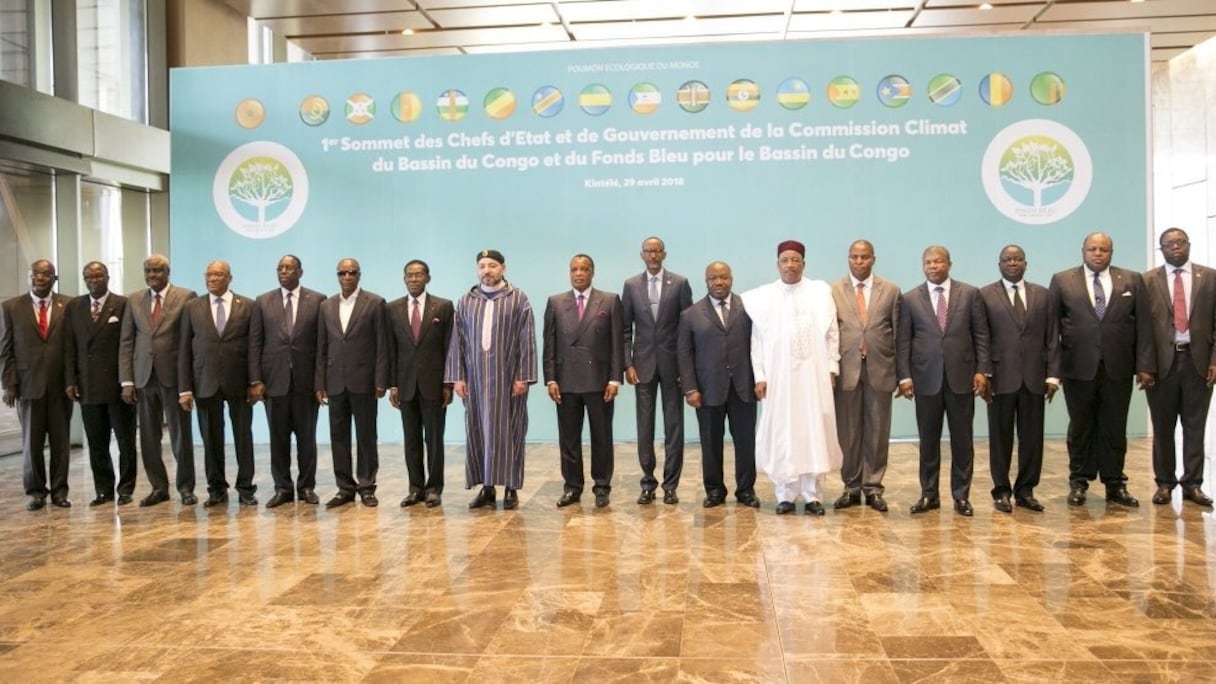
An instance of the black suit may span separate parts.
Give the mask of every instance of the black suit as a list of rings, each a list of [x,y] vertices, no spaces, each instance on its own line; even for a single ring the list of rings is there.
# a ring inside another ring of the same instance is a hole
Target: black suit
[[[621,382],[624,366],[623,317],[621,299],[616,295],[588,287],[582,318],[578,313],[575,293],[571,291],[549,297],[545,311],[543,330],[543,375],[545,384],[557,383],[562,399],[557,405],[561,467],[565,490],[578,497],[584,486],[582,435],[584,412],[590,424],[591,450],[591,474],[596,494],[609,494],[614,466],[612,429],[613,402],[603,400],[609,382]]]
[[[751,320],[739,296],[731,294],[728,303],[728,318],[725,326],[713,300],[707,296],[682,312],[678,332],[677,350],[682,387],[685,393],[699,392],[701,405],[696,410],[702,448],[702,466],[704,486],[707,497],[721,500],[727,493],[724,478],[724,426],[729,417],[735,457],[735,496],[753,495],[756,477],[755,456],[755,435],[757,408],[754,390],[755,383],[751,365]]]
[[[317,460],[316,427],[319,407],[315,393],[315,378],[319,309],[326,296],[307,288],[299,287],[293,293],[293,320],[289,328],[283,288],[278,288],[260,295],[255,302],[250,325],[249,378],[251,383],[263,383],[265,390],[265,408],[270,434],[271,470],[276,492],[293,494],[296,490],[315,489]],[[297,444],[299,478],[293,482],[291,471],[291,438],[293,433]]]
[[[215,297],[209,294],[194,298],[185,305],[181,317],[181,342],[178,367],[179,392],[192,392],[198,414],[197,418],[203,445],[208,491],[213,497],[225,496],[229,487],[225,473],[225,433],[223,411],[225,404],[228,408],[238,469],[235,487],[243,496],[255,493],[252,429],[252,407],[249,402],[249,335],[254,306],[253,301],[233,293],[231,303],[226,306],[226,323],[221,336],[218,332],[214,316]]]
[[[48,331],[45,339],[40,335],[33,300],[28,293],[6,300],[1,307],[3,323],[0,332],[0,359],[4,389],[16,391],[18,417],[23,431],[23,478],[26,495],[43,500],[49,493],[53,499],[66,499],[68,495],[69,432],[72,404],[66,395],[64,378],[66,325],[64,319],[68,297],[53,292],[48,299]],[[47,468],[43,453],[44,444],[50,442],[49,490]]]
[[[374,494],[378,470],[377,421],[377,392],[387,388],[389,368],[388,333],[385,320],[385,302],[379,295],[360,289],[357,294],[347,327],[343,332],[340,314],[341,294],[335,294],[321,304],[315,384],[318,390],[324,390],[328,395],[331,444],[337,486],[344,493]],[[357,437],[357,470],[352,473],[351,432],[352,417]]]
[[[1087,284],[1093,276],[1082,266],[1054,274],[1050,286],[1060,336],[1061,356],[1061,375],[1069,417],[1067,442],[1069,454],[1070,486],[1088,488],[1088,482],[1099,477],[1108,489],[1123,487],[1126,480],[1124,470],[1127,418],[1132,390],[1132,375],[1138,372],[1156,373],[1153,343],[1152,320],[1141,275],[1113,266],[1109,269],[1111,283],[1105,297],[1107,303],[1104,317],[1098,318]]]
[[[1043,287],[1023,280],[1018,284],[1018,295],[1024,306],[1024,313],[1019,315],[1015,310],[1003,280],[982,287],[981,292],[988,319],[992,373],[990,380],[991,401],[988,405],[990,464],[994,498],[1011,495],[1020,498],[1031,498],[1040,478],[1043,454],[1046,378],[1059,378],[1060,370],[1057,324],[1053,312],[1049,291]],[[1015,424],[1018,447],[1018,467],[1016,479],[1011,485],[1010,472],[1015,434]]]
[[[65,384],[76,388],[89,450],[90,464],[97,496],[111,499],[118,495],[130,496],[134,491],[137,473],[136,426],[135,407],[122,401],[119,377],[119,361],[122,321],[127,305],[127,298],[110,292],[100,307],[95,321],[92,314],[93,297],[85,295],[73,299],[66,307],[66,322],[69,329],[65,337]],[[119,467],[117,483],[110,455],[110,436],[112,431],[119,448]]]
[[[938,498],[943,415],[949,425],[951,450],[951,494],[956,501],[968,499],[973,471],[974,447],[972,442],[974,409],[974,374],[991,374],[988,325],[983,302],[976,287],[951,279],[948,293],[946,326],[944,332],[939,326],[935,310],[937,292],[931,295],[928,283],[903,293],[897,337],[897,374],[901,380],[910,378],[914,384],[916,413],[919,437],[920,477],[923,498],[934,500]]]
[[[396,388],[404,435],[404,452],[411,493],[442,493],[444,486],[444,465],[443,442],[446,416],[445,387],[443,376],[447,350],[452,336],[454,309],[451,301],[425,293],[425,305],[419,305],[419,337],[415,339],[410,325],[412,296],[401,297],[388,305],[387,312],[390,335],[391,385]]]
[[[1152,457],[1157,486],[1172,487],[1180,483],[1185,487],[1202,486],[1204,472],[1206,423],[1212,391],[1206,384],[1207,368],[1216,365],[1216,349],[1214,345],[1216,318],[1216,270],[1190,262],[1191,284],[1187,322],[1187,344],[1180,344],[1173,320],[1173,267],[1155,268],[1143,274],[1151,314],[1158,375],[1155,383],[1146,393],[1154,430]],[[1180,481],[1176,473],[1176,449],[1174,430],[1180,418],[1183,435],[1183,474]]]

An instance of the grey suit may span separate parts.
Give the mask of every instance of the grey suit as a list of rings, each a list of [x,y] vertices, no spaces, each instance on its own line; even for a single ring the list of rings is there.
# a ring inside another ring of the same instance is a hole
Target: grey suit
[[[176,463],[175,487],[182,494],[192,494],[196,483],[191,419],[189,413],[183,410],[178,403],[177,363],[180,344],[180,313],[187,302],[197,296],[194,291],[170,284],[161,292],[161,315],[153,324],[154,292],[147,287],[128,294],[128,304],[123,315],[118,367],[121,385],[136,387],[140,451],[146,475],[153,491],[168,493],[168,477],[162,455],[163,425],[168,424],[171,450]]]
[[[858,291],[851,276],[847,275],[832,283],[832,294],[836,309],[840,341],[840,371],[835,390],[836,425],[843,458],[841,473],[845,493],[852,495],[863,492],[868,496],[884,492],[883,480],[887,466],[893,395],[897,385],[896,370],[896,332],[899,323],[902,297],[897,286],[876,275],[871,275],[866,316],[862,318],[857,299]]]
[[[1190,262],[1191,284],[1185,344],[1181,344],[1173,320],[1173,267],[1167,265],[1144,272],[1143,279],[1148,295],[1158,372],[1155,384],[1146,392],[1153,424],[1153,445],[1152,454],[1155,479],[1158,486],[1171,488],[1179,483],[1188,488],[1202,486],[1205,458],[1204,445],[1207,419],[1212,391],[1206,384],[1207,368],[1216,365],[1216,346],[1212,343],[1216,335],[1216,270]],[[1180,419],[1183,433],[1183,474],[1180,480],[1176,474],[1176,447],[1174,431]]]
[[[680,388],[676,344],[680,315],[692,302],[692,291],[687,279],[664,269],[662,276],[657,317],[651,313],[648,290],[648,273],[644,272],[625,280],[621,298],[623,307],[625,368],[634,368],[638,378],[636,389],[636,412],[639,462],[643,472],[641,486],[643,490],[653,490],[660,484],[654,474],[657,464],[654,446],[654,432],[656,399],[662,391],[665,457],[662,486],[665,491],[677,489],[682,469],[684,442],[682,392]]]
[[[544,315],[543,334],[543,375],[546,385],[556,382],[561,392],[561,402],[557,404],[561,466],[565,491],[578,496],[584,488],[582,433],[584,412],[589,420],[591,435],[591,474],[596,495],[610,492],[614,464],[612,431],[613,403],[604,400],[605,389],[610,382],[620,383],[624,367],[624,348],[621,300],[617,295],[588,287],[582,318],[578,314],[575,294],[571,291],[549,297]]]

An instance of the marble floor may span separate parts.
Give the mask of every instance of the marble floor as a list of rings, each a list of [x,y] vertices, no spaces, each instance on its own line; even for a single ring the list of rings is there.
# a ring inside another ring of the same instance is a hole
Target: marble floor
[[[771,484],[759,486],[764,508],[701,508],[698,450],[690,448],[679,505],[635,505],[637,469],[633,445],[620,445],[612,506],[554,508],[561,487],[555,446],[531,446],[520,511],[468,511],[470,493],[451,485],[441,509],[398,508],[406,487],[399,445],[383,445],[379,509],[352,505],[333,511],[298,503],[274,509],[182,507],[177,501],[146,509],[85,506],[92,495],[84,455],[72,454],[73,508],[26,512],[20,490],[21,458],[0,459],[0,638],[0,681],[262,681],[585,682],[632,681],[779,682],[1216,681],[1215,527],[1211,513],[1190,503],[1152,506],[1147,442],[1134,439],[1128,461],[1131,489],[1145,504],[1131,511],[1093,498],[1082,508],[1067,507],[1063,443],[1050,441],[1047,471],[1038,493],[1048,511],[1002,514],[991,509],[985,452],[979,453],[973,519],[959,517],[948,508],[912,518],[906,510],[918,494],[914,445],[894,445],[888,481],[889,514],[855,508],[821,517],[774,515]],[[263,502],[271,493],[267,454],[259,449],[257,478]],[[459,446],[449,448],[448,482],[464,481]],[[319,494],[333,494],[327,453],[323,453]]]

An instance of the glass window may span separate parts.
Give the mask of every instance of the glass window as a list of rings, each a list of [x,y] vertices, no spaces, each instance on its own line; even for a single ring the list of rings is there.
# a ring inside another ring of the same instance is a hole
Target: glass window
[[[47,93],[51,92],[50,37],[49,3],[35,0],[0,0],[0,79]]]
[[[80,104],[111,114],[142,123],[147,123],[146,10],[144,0],[77,0],[78,100]]]
[[[80,256],[82,264],[92,261],[99,261],[106,265],[111,277],[111,287],[118,289],[124,281],[123,272],[124,252],[123,191],[119,188],[87,181],[81,183],[81,205]],[[80,279],[79,273],[72,276]]]

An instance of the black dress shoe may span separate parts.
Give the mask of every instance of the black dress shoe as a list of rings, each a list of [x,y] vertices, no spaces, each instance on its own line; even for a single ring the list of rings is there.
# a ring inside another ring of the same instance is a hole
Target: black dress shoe
[[[934,498],[923,497],[910,507],[910,513],[914,515],[927,512],[933,510],[940,509],[940,499]]]
[[[995,498],[993,504],[995,509],[1000,512],[1007,513],[1012,513],[1013,508],[1011,502],[1009,494],[1001,494]]]
[[[737,494],[736,499],[738,503],[748,507],[757,508],[761,508],[761,500],[752,493],[745,493],[743,494]]]
[[[1191,487],[1184,487],[1182,494],[1184,500],[1188,500],[1198,505],[1208,507],[1213,506],[1213,500],[1207,495],[1197,486]]]
[[[858,492],[845,492],[833,503],[833,508],[837,510],[846,509],[861,504],[861,494]]]
[[[570,491],[565,491],[557,501],[555,505],[559,508],[563,508],[578,503],[581,495]]]
[[[27,511],[36,511],[45,507],[46,503],[45,498],[37,497],[30,497],[26,506]]]
[[[111,502],[114,500],[112,498],[104,495],[99,495],[89,502],[88,506],[93,507],[100,506]]]
[[[336,508],[351,503],[355,500],[355,496],[354,492],[344,491],[340,491],[329,500],[324,506],[328,509]]]
[[[882,495],[875,493],[866,496],[866,502],[873,510],[884,513],[888,511],[888,505]]]
[[[229,500],[228,496],[225,492],[221,494],[211,494],[203,504],[205,508],[208,508],[221,505],[226,505]]]
[[[432,508],[440,506],[442,501],[440,493],[432,491],[427,493],[425,499],[425,504],[427,508]]]
[[[131,495],[127,494],[120,494],[117,498],[117,505],[121,506],[130,504],[133,500]]]
[[[640,505],[648,505],[653,503],[655,499],[655,493],[653,489],[643,489],[638,497],[637,502]]]
[[[367,507],[378,507],[378,499],[373,492],[364,492],[360,494],[360,498],[363,505]]]
[[[198,504],[198,499],[196,495],[190,492],[181,494],[181,502],[183,506],[192,506]],[[142,501],[140,505],[144,505]]]
[[[268,510],[274,508],[293,502],[294,498],[290,492],[276,491],[274,495],[268,500],[265,506]]]
[[[477,509],[485,507],[495,508],[496,494],[494,487],[483,486],[477,495],[468,505],[469,509]]]
[[[251,493],[238,493],[238,501],[241,506],[256,506],[258,502],[257,498]]]
[[[155,490],[139,501],[139,507],[148,507],[169,501],[169,496],[167,492]]]
[[[793,513],[796,509],[794,502],[783,501],[776,504],[775,510],[777,515],[783,515]]]
[[[1086,496],[1087,488],[1083,486],[1075,484],[1072,484],[1067,499],[1068,505],[1079,506],[1084,505],[1086,501]]]
[[[1139,507],[1139,501],[1131,496],[1125,487],[1118,487],[1107,490],[1106,501],[1127,507]]]
[[[51,497],[51,504],[56,507],[63,508],[70,508],[72,505],[71,501],[65,498]]]
[[[825,516],[825,509],[822,503],[818,501],[811,501],[805,504],[804,513],[805,515]]]
[[[423,503],[424,499],[422,492],[413,491],[400,501],[400,507],[404,508]]]
[[[669,505],[673,505],[678,504],[679,500],[675,489],[666,490],[665,488],[663,498],[663,503]]]
[[[1032,496],[1024,496],[1015,498],[1015,504],[1019,507],[1024,508],[1036,512],[1044,512],[1044,507],[1037,499]]]
[[[504,494],[503,505],[503,510],[514,510],[518,509],[519,504],[517,491],[507,487]]]
[[[954,501],[954,510],[960,515],[967,517],[972,517],[974,513],[972,505],[966,499]]]
[[[610,502],[609,494],[606,492],[600,492],[595,494],[595,506],[598,508],[603,508],[608,506]]]
[[[300,501],[308,504],[317,505],[320,503],[320,499],[312,488],[303,488],[298,491],[298,497]]]
[[[1165,505],[1170,503],[1172,496],[1172,488],[1165,486],[1158,486],[1151,498],[1151,503],[1158,505]]]
[[[711,496],[705,498],[703,501],[703,508],[712,508],[720,506],[725,503],[725,497],[720,497]]]

